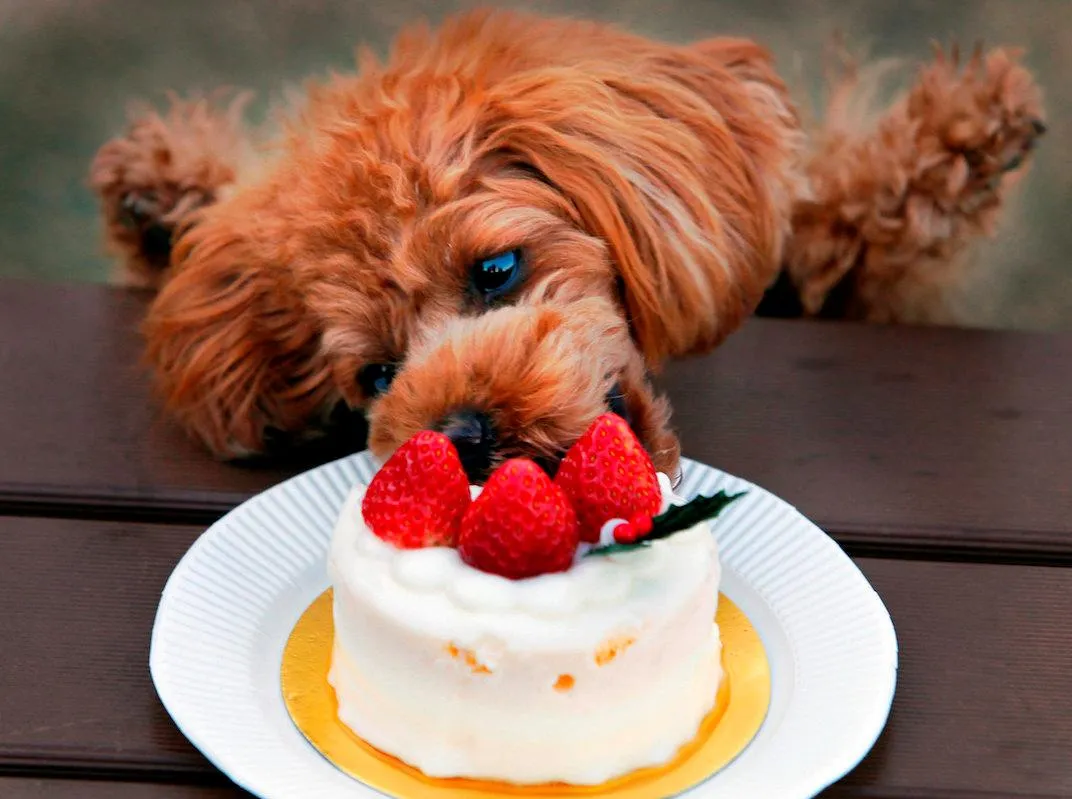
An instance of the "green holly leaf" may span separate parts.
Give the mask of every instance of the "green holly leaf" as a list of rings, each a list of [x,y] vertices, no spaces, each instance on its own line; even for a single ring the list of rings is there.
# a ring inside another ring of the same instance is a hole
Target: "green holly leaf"
[[[664,513],[653,518],[651,531],[643,538],[631,543],[615,543],[594,548],[588,551],[585,556],[606,555],[632,551],[647,547],[654,541],[666,538],[674,534],[688,529],[702,521],[714,519],[727,507],[747,493],[728,494],[723,490],[712,496],[699,496],[680,506],[673,505]]]

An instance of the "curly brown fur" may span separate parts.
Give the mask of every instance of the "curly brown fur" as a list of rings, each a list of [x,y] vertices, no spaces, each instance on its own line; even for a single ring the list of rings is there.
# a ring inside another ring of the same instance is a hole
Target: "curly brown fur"
[[[711,348],[747,318],[778,269],[799,179],[798,156],[802,143],[798,122],[765,53],[753,43],[719,39],[688,48],[661,44],[602,25],[501,12],[475,12],[450,21],[436,33],[419,26],[402,35],[386,65],[365,54],[359,72],[308,87],[306,108],[285,123],[281,157],[264,175],[198,212],[176,242],[170,274],[146,320],[147,354],[169,410],[221,456],[261,451],[270,431],[299,436],[315,431],[338,403],[367,410],[372,450],[384,456],[417,428],[448,425],[452,415],[475,407],[489,419],[496,441],[490,464],[518,453],[553,461],[620,392],[633,425],[661,468],[672,472],[679,454],[665,401],[655,396],[646,375],[666,358]],[[514,249],[524,253],[525,284],[499,303],[474,294],[470,274],[474,261]],[[361,369],[371,364],[391,364],[399,374],[381,395],[362,388]]]
[[[860,118],[858,98],[873,88],[852,64],[831,95],[823,131],[815,138],[807,169],[813,195],[795,206],[793,218],[794,233],[786,258],[786,271],[799,292],[805,313],[888,322],[925,321],[941,303],[947,286],[962,275],[965,249],[979,236],[995,232],[1004,198],[1026,169],[1027,159],[1044,129],[1040,93],[1028,71],[1017,62],[1017,54],[1000,48],[984,55],[977,49],[963,66],[956,48],[949,54],[937,50],[935,61],[921,70],[913,86],[872,125]]]
[[[132,274],[147,272],[143,240],[118,223],[117,201],[134,190],[180,186],[178,194],[216,200],[193,212],[194,201],[167,206],[179,234],[161,290],[146,319],[147,355],[168,410],[221,457],[261,452],[272,434],[301,439],[315,436],[338,406],[367,413],[371,448],[381,457],[424,426],[456,431],[478,416],[480,437],[494,439],[486,466],[522,453],[552,464],[594,418],[618,401],[661,469],[672,472],[680,455],[665,399],[655,395],[647,376],[667,359],[709,350],[742,324],[774,281],[812,314],[829,308],[832,289],[851,288],[843,313],[884,319],[910,284],[928,279],[973,231],[991,224],[1011,166],[1037,136],[1037,96],[1028,75],[1000,51],[959,69],[955,59],[939,59],[870,132],[845,124],[852,77],[837,95],[806,164],[801,123],[764,49],[744,39],[713,39],[685,47],[664,44],[594,23],[481,10],[450,20],[436,33],[418,25],[401,34],[386,64],[364,52],[356,74],[334,76],[307,87],[304,107],[283,122],[275,160],[254,177],[238,175],[229,147],[217,147],[208,135],[190,136],[187,112],[149,121],[103,151],[95,168],[112,237]],[[525,280],[508,296],[494,300],[474,289],[474,264],[514,249],[522,254]],[[197,130],[239,131],[235,117],[225,115]],[[189,158],[148,158],[160,150],[193,153]],[[383,379],[370,390],[369,369]]]
[[[677,441],[667,430],[668,409],[664,400],[655,398],[647,384],[643,361],[632,343],[621,315],[603,299],[592,298],[561,305],[551,302],[495,309],[471,320],[454,317],[410,349],[407,366],[369,416],[372,449],[388,453],[424,427],[457,409],[475,407],[490,413],[502,434],[491,465],[518,454],[553,463],[563,456],[563,446],[578,439],[593,419],[607,410],[606,397],[618,382],[629,401],[633,426],[647,445],[658,468],[669,473],[676,469],[679,452]]]
[[[101,206],[107,245],[116,256],[119,272],[115,279],[127,285],[158,288],[170,261],[172,241],[176,230],[194,218],[197,210],[222,198],[238,178],[242,162],[250,158],[241,116],[250,97],[242,93],[223,106],[209,98],[184,99],[171,95],[169,111],[162,115],[150,108],[137,107],[132,110],[130,123],[125,133],[102,146],[95,156],[89,174],[90,187],[97,194]]]

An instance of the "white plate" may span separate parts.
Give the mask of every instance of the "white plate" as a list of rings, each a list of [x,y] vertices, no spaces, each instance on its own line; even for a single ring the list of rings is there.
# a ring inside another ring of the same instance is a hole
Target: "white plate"
[[[367,482],[375,468],[365,452],[309,471],[259,494],[220,519],[199,538],[176,567],[162,595],[152,635],[150,669],[161,700],[184,735],[237,784],[263,798],[360,798],[382,796],[338,771],[308,744],[292,723],[282,701],[279,676],[283,647],[292,627],[309,603],[328,587],[324,563],[337,512],[354,481]],[[715,524],[724,570],[722,590],[747,614],[764,641],[772,669],[772,700],[766,721],[748,748],[726,768],[682,797],[806,799],[843,776],[867,754],[885,724],[894,693],[898,647],[889,613],[862,574],[828,536],[785,502],[755,486],[698,463],[685,461],[679,492],[688,499],[700,492],[749,490],[747,496],[728,508]]]

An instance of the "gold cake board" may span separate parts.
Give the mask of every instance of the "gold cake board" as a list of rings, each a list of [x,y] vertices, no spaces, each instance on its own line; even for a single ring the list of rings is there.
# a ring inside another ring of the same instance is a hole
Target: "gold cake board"
[[[531,786],[463,779],[434,779],[365,743],[338,720],[335,693],[327,681],[333,637],[332,593],[330,588],[313,602],[295,625],[284,651],[281,673],[283,699],[296,726],[315,748],[336,767],[370,787],[398,799],[478,799],[513,796],[541,799],[576,796],[604,799],[651,799],[676,795],[711,777],[742,752],[762,725],[769,706],[771,684],[769,663],[759,635],[743,612],[724,595],[720,595],[716,620],[720,629],[725,674],[715,706],[705,719],[697,735],[668,765],[643,769],[597,786],[576,786],[556,783]]]

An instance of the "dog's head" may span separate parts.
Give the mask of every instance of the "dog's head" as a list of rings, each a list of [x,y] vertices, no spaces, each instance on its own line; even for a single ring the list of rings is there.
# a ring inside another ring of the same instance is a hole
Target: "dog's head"
[[[440,428],[455,440],[474,480],[503,458],[525,454],[550,468],[595,417],[611,408],[628,418],[660,469],[673,471],[679,454],[665,402],[654,395],[646,374],[665,359],[712,348],[751,312],[777,269],[794,186],[799,131],[785,94],[758,47],[728,40],[679,49],[594,25],[498,13],[470,15],[433,34],[420,30],[402,38],[386,67],[366,59],[359,73],[314,87],[267,176],[210,209],[180,238],[173,256],[174,273],[148,315],[149,354],[173,411],[217,452],[258,451],[269,428],[297,434],[315,429],[338,402],[368,413],[370,448],[383,457],[420,428]]]

